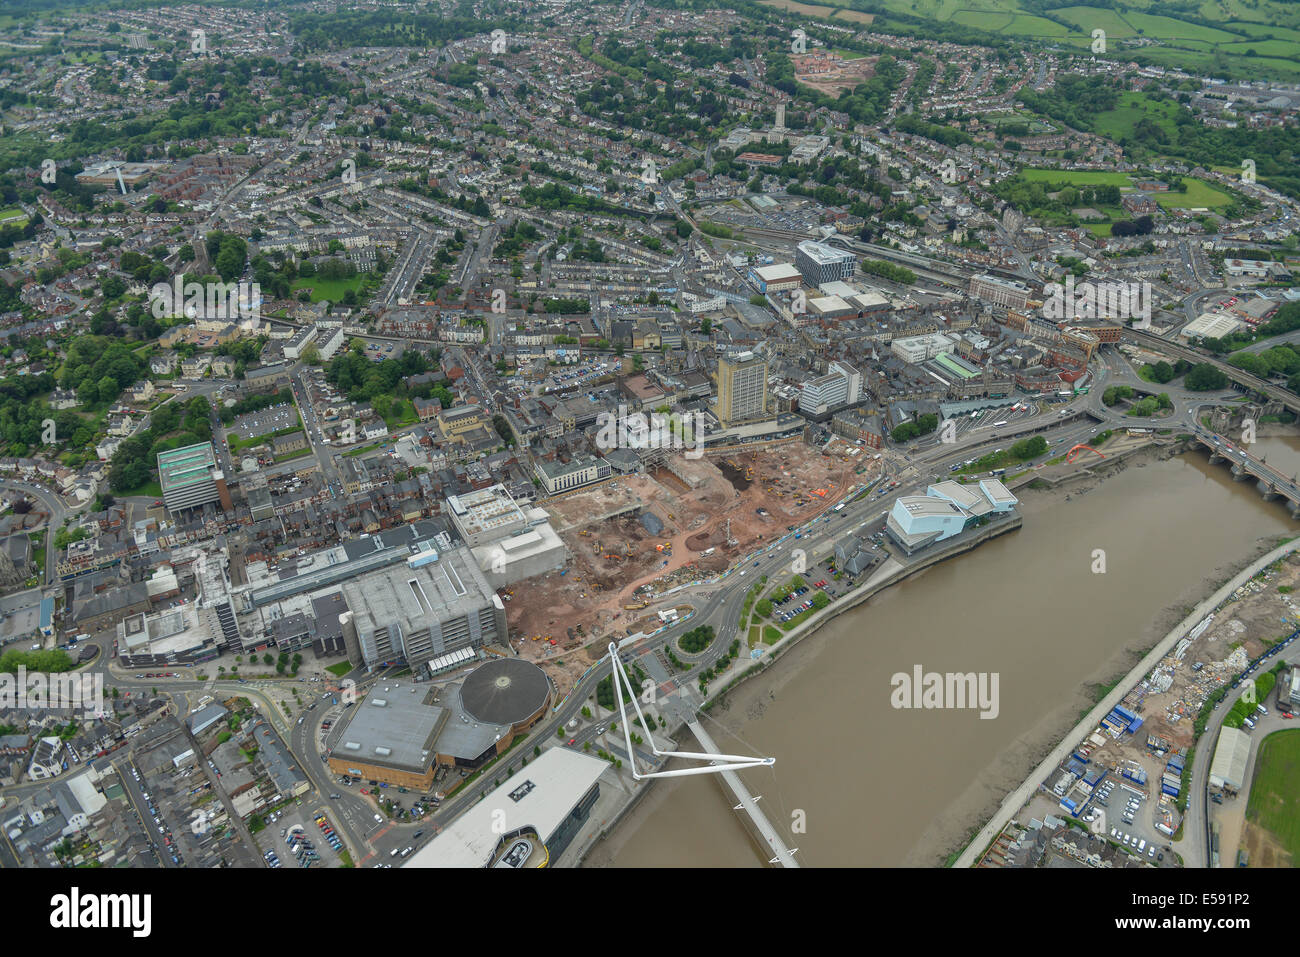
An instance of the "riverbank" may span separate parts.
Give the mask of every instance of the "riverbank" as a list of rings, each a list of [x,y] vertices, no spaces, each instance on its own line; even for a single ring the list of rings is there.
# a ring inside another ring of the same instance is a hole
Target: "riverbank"
[[[763,670],[763,682],[739,682],[722,695],[705,722],[722,746],[780,756],[773,778],[751,782],[770,806],[806,809],[811,821],[864,821],[864,827],[829,838],[803,836],[805,864],[862,862],[880,865],[936,866],[961,847],[997,811],[1007,794],[1096,703],[1099,691],[1127,672],[1199,599],[1294,527],[1285,513],[1198,456],[1180,457],[1181,445],[1170,443],[1077,473],[1073,481],[1020,491],[1024,529],[987,545],[987,560],[940,564],[854,602],[861,614],[841,617],[849,603],[807,626],[801,637],[831,626],[827,641],[800,641],[779,657],[788,664]],[[645,804],[614,837],[618,852],[593,854],[593,862],[640,864],[687,854],[727,867],[752,850],[722,807],[696,828],[702,802],[692,788],[658,781],[668,798]],[[1003,715],[996,724],[938,712],[894,712],[888,705],[888,675],[918,663],[961,671],[1001,671]],[[1089,574],[1092,550],[1100,544],[1110,553],[1110,575]],[[856,741],[858,759],[838,762],[834,743],[846,734]],[[1222,521],[1208,527],[1186,519],[1187,510],[1213,509]],[[865,826],[883,814],[895,821],[889,829]],[[905,774],[872,775],[867,768],[892,768]],[[1132,470],[1154,468],[1153,477]]]
[[[1281,544],[1253,560],[1182,617],[1148,653],[1116,683],[1100,702],[1073,727],[1029,774],[1019,787],[1009,794],[997,812],[973,838],[954,864],[958,867],[969,867],[977,863],[984,850],[1005,825],[1037,791],[1038,787],[1085,735],[1098,727],[1102,718],[1124,698],[1132,687],[1151,671],[1196,624],[1230,597],[1234,591],[1269,565],[1300,548],[1300,539]]]

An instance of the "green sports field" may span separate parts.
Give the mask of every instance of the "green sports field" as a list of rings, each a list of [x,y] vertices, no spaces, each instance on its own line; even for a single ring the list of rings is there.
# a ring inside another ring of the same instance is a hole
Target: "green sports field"
[[[1246,815],[1249,822],[1271,833],[1292,856],[1292,860],[1300,860],[1300,730],[1286,730],[1272,733],[1260,743],[1251,785]]]
[[[1026,181],[1079,186],[1114,185],[1126,190],[1133,188],[1133,178],[1127,173],[1085,170],[1064,170],[1028,168],[1020,171],[1019,176]],[[1223,191],[1200,180],[1184,177],[1187,192],[1152,192],[1152,196],[1158,205],[1166,209],[1203,208],[1215,209],[1229,205],[1233,198]]]

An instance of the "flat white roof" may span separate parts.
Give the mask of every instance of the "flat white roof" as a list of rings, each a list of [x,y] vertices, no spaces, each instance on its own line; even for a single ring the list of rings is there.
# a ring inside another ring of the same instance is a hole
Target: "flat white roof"
[[[849,303],[837,295],[832,295],[808,300],[808,306],[813,310],[819,312],[836,312],[850,309]]]
[[[1243,327],[1244,322],[1226,314],[1214,312],[1208,312],[1202,314],[1184,327],[1182,335],[1189,337],[1201,337],[1220,338]]]
[[[801,275],[795,266],[789,263],[783,263],[757,267],[754,271],[755,275],[766,282],[800,279]]]
[[[501,823],[506,833],[531,826],[543,841],[548,841],[561,823],[610,765],[605,761],[559,746],[548,749],[449,825],[430,843],[409,858],[403,867],[482,868],[488,865],[502,836]]]

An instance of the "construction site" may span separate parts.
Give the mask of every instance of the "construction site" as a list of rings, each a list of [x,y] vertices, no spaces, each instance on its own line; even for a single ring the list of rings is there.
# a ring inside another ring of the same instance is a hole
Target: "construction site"
[[[674,603],[667,592],[720,573],[737,558],[832,506],[852,484],[863,482],[861,449],[821,454],[796,440],[758,450],[730,451],[691,461],[679,454],[649,465],[647,472],[619,477],[542,503],[571,553],[565,569],[515,584],[507,606],[509,629],[521,654],[537,660],[568,658],[593,639],[620,638],[659,627],[655,612]]]
[[[1300,585],[1300,559],[1293,555],[1264,571],[1236,590],[1231,599],[1188,631],[1150,673],[1128,692],[1119,706],[1074,751],[1093,768],[1106,768],[1121,785],[1120,795],[1137,795],[1143,803],[1136,824],[1121,823],[1119,798],[1111,798],[1107,815],[1092,822],[1092,828],[1105,834],[1111,825],[1147,837],[1152,843],[1169,841],[1181,823],[1177,794],[1182,757],[1194,743],[1194,724],[1210,696],[1233,680],[1253,660],[1300,626],[1300,603],[1291,596]],[[1237,837],[1255,860],[1267,858],[1273,837],[1242,818],[1242,803],[1221,808],[1225,846],[1236,846]],[[1024,809],[1031,815],[1062,814],[1056,801],[1068,802],[1075,793],[1069,785],[1051,794],[1054,775]],[[1213,753],[1214,740],[1196,742],[1196,762],[1209,762]]]

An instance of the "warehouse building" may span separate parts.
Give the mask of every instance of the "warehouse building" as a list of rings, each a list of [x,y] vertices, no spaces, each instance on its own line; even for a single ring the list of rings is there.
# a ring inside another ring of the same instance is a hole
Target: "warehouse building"
[[[448,710],[433,703],[433,686],[399,682],[381,682],[361,701],[346,713],[346,723],[326,761],[334,773],[425,791],[432,787],[436,764],[435,740],[450,716]]]
[[[1204,338],[1219,338],[1242,329],[1245,325],[1243,321],[1221,312],[1205,312],[1190,322],[1182,329],[1180,336],[1185,339]]]
[[[767,294],[798,289],[802,283],[801,273],[792,263],[782,263],[750,268],[748,277],[760,293]]]
[[[1222,727],[1212,762],[1209,778],[1209,787],[1239,792],[1243,784],[1250,752],[1250,738],[1248,734],[1236,728]]]
[[[537,868],[554,864],[584,829],[600,792],[598,781],[610,766],[608,762],[562,747],[551,747],[438,833],[437,837],[408,860],[404,867],[477,868]]]

